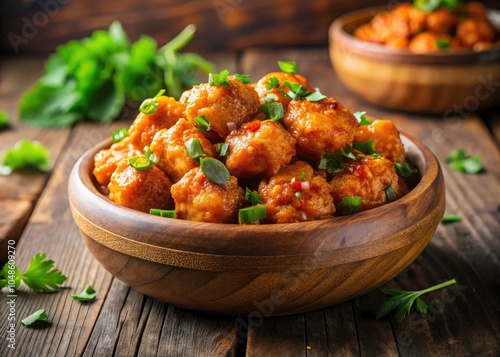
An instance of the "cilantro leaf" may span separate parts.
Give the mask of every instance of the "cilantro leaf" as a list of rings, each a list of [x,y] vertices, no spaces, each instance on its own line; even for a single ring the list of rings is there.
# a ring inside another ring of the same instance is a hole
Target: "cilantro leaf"
[[[230,87],[231,85],[228,79],[229,73],[230,72],[226,69],[227,70],[222,70],[219,74],[215,73],[209,73],[208,82],[210,85],[215,86],[221,86]]]
[[[266,89],[269,90],[273,89],[275,87],[279,84],[279,79],[276,77],[270,77],[268,80],[268,81],[265,86]]]
[[[420,296],[426,293],[440,289],[456,283],[455,278],[428,288],[423,290],[415,291],[407,291],[399,289],[381,289],[388,297],[376,313],[376,318],[379,319],[394,311],[395,311],[395,317],[398,323],[401,323],[406,316],[410,314],[415,302],[416,302],[416,310],[421,313],[427,313],[427,306],[424,301],[420,299]]]
[[[21,284],[21,274],[17,266],[7,263],[6,263],[0,271],[0,289],[5,287],[7,286],[15,288],[17,290]],[[11,281],[15,284],[13,285],[8,285]]]
[[[480,173],[483,169],[483,165],[481,161],[481,157],[478,155],[472,156],[468,156],[465,151],[460,149],[457,149],[452,151],[446,160],[450,169],[454,171],[471,174],[475,174]]]
[[[262,199],[258,192],[254,190],[252,190],[247,187],[245,191],[245,200],[251,204],[253,206],[262,203]]]
[[[247,84],[251,83],[251,80],[248,75],[236,74],[234,74],[234,77],[241,82],[245,84]]]
[[[343,162],[343,156],[352,160],[356,160],[355,156],[352,152],[350,144],[346,144],[343,150],[338,150],[327,154],[321,159],[317,169],[326,169],[328,173],[340,172],[344,170],[347,164]]]
[[[20,321],[26,326],[30,326],[34,324],[38,321],[46,321],[47,319],[47,315],[44,308],[36,311],[22,320]]]
[[[11,126],[9,120],[8,115],[5,111],[1,110],[0,111],[0,131],[1,131]]]
[[[24,283],[37,292],[52,292],[57,291],[59,287],[67,278],[62,272],[55,268],[53,260],[46,260],[46,254],[37,253],[31,260],[27,271],[22,274],[21,277]]]
[[[290,62],[284,61],[278,61],[278,65],[281,70],[285,73],[288,74],[297,74],[296,63],[295,61],[288,61]]]
[[[93,289],[91,285],[87,285],[87,286],[81,293],[77,295],[73,294],[71,296],[74,300],[81,301],[89,301],[94,300],[97,294],[97,292]]]
[[[403,178],[407,178],[417,173],[419,171],[418,170],[407,163],[403,163],[403,164],[396,162],[393,163],[396,169],[396,172],[398,176]]]
[[[357,112],[353,113],[355,117],[361,125],[369,125],[373,122],[367,118],[366,113],[365,111],[361,112]]]
[[[366,155],[370,155],[377,154],[373,143],[372,139],[368,140],[368,141],[360,143],[353,143],[353,148],[361,152]]]
[[[264,114],[267,120],[268,119],[274,121],[278,121],[284,117],[284,110],[283,106],[281,102],[266,102],[268,103],[261,104],[258,109],[258,111]]]
[[[14,147],[6,150],[0,161],[0,174],[8,175],[18,168],[25,168],[36,169],[42,171],[47,171],[50,169],[49,156],[49,150],[37,141],[21,140],[16,143]]]

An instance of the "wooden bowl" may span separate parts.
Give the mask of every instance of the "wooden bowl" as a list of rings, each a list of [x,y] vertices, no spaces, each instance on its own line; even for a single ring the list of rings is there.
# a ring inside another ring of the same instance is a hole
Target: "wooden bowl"
[[[340,17],[332,23],[329,30],[330,48],[330,58],[337,74],[344,86],[367,101],[377,105],[393,109],[417,112],[442,113],[446,116],[461,115],[500,104],[500,46],[485,51],[477,52],[470,50],[445,51],[423,54],[416,54],[404,49],[392,49],[379,44],[366,42],[356,38],[351,34],[360,24],[367,23],[377,13],[387,10],[387,7],[373,7],[353,12]],[[494,24],[500,24],[500,11],[489,10],[489,15]]]
[[[444,213],[445,201],[444,181],[437,159],[424,145],[404,134],[403,140],[411,161],[419,168],[422,178],[418,185],[406,196],[389,204],[353,215],[303,223],[250,225],[199,223],[153,216],[117,205],[99,192],[92,174],[94,154],[112,143],[108,140],[91,149],[80,158],[73,169],[69,181],[69,198],[73,217],[81,232],[84,242],[95,257],[109,272],[141,293],[183,308],[227,315],[259,314],[263,316],[291,314],[319,309],[363,295],[390,280],[416,259],[433,235]]]

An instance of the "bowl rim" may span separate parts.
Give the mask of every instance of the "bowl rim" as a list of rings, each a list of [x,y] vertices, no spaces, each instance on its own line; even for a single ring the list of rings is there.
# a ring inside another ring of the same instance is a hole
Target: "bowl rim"
[[[328,31],[331,46],[339,45],[353,53],[362,56],[371,58],[380,62],[410,65],[452,66],[456,65],[477,64],[500,62],[500,45],[497,45],[490,49],[482,51],[474,51],[469,49],[423,53],[414,53],[406,49],[391,48],[377,43],[369,42],[358,39],[345,29],[347,27],[368,22],[377,13],[390,10],[387,6],[373,6],[350,12],[339,17],[332,22]],[[494,20],[494,24],[496,27],[500,26],[500,10],[492,9],[487,9],[489,17]]]
[[[82,233],[109,248],[150,261],[187,268],[214,271],[224,271],[229,268],[242,272],[264,272],[279,269],[286,272],[293,264],[296,268],[309,269],[342,264],[357,259],[366,259],[399,249],[425,238],[410,233],[423,220],[437,222],[445,211],[438,208],[441,198],[436,193],[436,184],[444,184],[438,160],[431,151],[420,142],[406,134],[400,133],[409,153],[414,153],[420,161],[419,168],[423,173],[420,182],[405,196],[388,204],[352,215],[305,222],[255,225],[248,225],[196,222],[159,217],[118,205],[98,191],[92,175],[94,153],[111,145],[111,139],[107,139],[88,150],[76,163],[71,173],[68,188],[70,205],[74,218]],[[393,215],[395,210],[409,216],[390,225],[383,234],[376,232],[378,219]],[[335,227],[343,226],[345,231],[364,230],[367,235],[350,240],[336,234]],[[152,228],[147,232],[135,232],[133,237],[120,235],[120,231],[135,224]],[[429,202],[428,213],[407,208],[424,196]],[[203,243],[194,238],[202,233],[226,231],[230,236],[205,236]],[[281,243],[294,233],[290,246]],[[113,221],[122,222],[119,228],[113,225]],[[97,229],[100,233],[92,237],[90,233]],[[101,213],[92,211],[96,207],[101,207]],[[140,251],[147,246],[148,252]],[[111,212],[112,219],[106,216]],[[432,235],[424,237],[430,239]]]

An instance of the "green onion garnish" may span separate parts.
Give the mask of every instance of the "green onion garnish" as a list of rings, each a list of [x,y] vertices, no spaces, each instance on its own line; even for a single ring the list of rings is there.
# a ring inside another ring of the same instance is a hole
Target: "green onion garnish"
[[[297,82],[283,81],[279,89],[282,92],[289,98],[292,99],[297,99],[302,98],[308,95],[309,93],[308,89]],[[282,88],[286,86],[290,91],[287,92]]]
[[[295,61],[288,61],[290,62],[284,61],[278,61],[278,65],[281,70],[285,73],[290,74],[297,74],[296,63]]]
[[[155,164],[150,159],[143,156],[139,156],[141,157],[133,157],[129,158],[129,162],[130,166],[131,166],[137,170],[141,171],[146,170],[153,166]]]
[[[152,114],[156,112],[159,106],[159,104],[157,98],[164,94],[166,90],[162,89],[161,89],[154,98],[149,98],[144,100],[141,104],[139,109],[141,113],[146,114]]]
[[[394,165],[396,169],[396,171],[399,177],[406,178],[410,177],[411,176],[416,173],[417,173],[417,169],[412,167],[407,163],[399,164],[401,163],[395,162],[394,161]]]
[[[353,113],[356,118],[358,121],[360,125],[369,125],[373,122],[366,117],[366,112],[362,111],[364,112],[357,112]]]
[[[361,203],[362,203],[362,197],[358,196],[346,196],[348,197],[343,197],[341,201],[336,207],[337,208],[337,212],[343,215],[353,214],[354,213],[359,212]]]
[[[149,213],[152,215],[161,216],[161,217],[170,218],[176,218],[176,214],[175,210],[171,210],[155,209],[151,208]]]
[[[253,223],[258,222],[267,218],[267,211],[266,206],[262,204],[240,209],[239,212],[239,224],[249,224]]]
[[[296,194],[295,195],[297,199],[302,199],[303,197],[302,193],[298,191],[294,193]]]
[[[306,177],[307,174],[306,171],[302,171],[300,176],[299,179],[301,181],[303,181]]]
[[[210,122],[208,120],[205,116],[201,115],[195,117],[194,120],[196,122],[195,127],[201,132],[205,132],[210,130],[211,128]]]
[[[355,143],[353,144],[353,148],[361,152],[366,155],[371,155],[376,154],[376,153],[373,142],[371,139],[367,141],[362,143]]]
[[[436,39],[434,42],[434,43],[438,49],[443,50],[443,49],[447,49],[449,48],[451,44],[449,39]]]
[[[442,223],[448,223],[461,221],[462,218],[458,215],[453,214],[449,215],[446,215],[442,217]]]
[[[228,79],[229,73],[230,72],[226,69],[227,70],[222,70],[219,74],[213,73],[209,73],[208,82],[210,85],[217,86],[223,86],[230,87],[231,85]]]
[[[326,96],[321,93],[320,92],[318,89],[317,91],[309,93],[309,94],[305,96],[305,99],[310,102],[317,102],[322,100],[326,98]]]
[[[279,102],[269,102],[262,104],[259,106],[258,111],[263,113],[265,115],[266,119],[273,121],[278,121],[284,117],[284,110],[283,105]]]
[[[392,187],[392,184],[385,189],[385,191],[387,198],[387,203],[395,201],[397,197]]]
[[[262,199],[258,192],[254,190],[252,190],[247,187],[245,191],[245,199],[253,206],[262,203]]]
[[[234,74],[234,77],[239,81],[242,83],[247,84],[251,83],[251,80],[248,75],[236,74]]]
[[[227,143],[217,143],[216,146],[216,150],[218,154],[219,157],[223,157],[225,158],[228,156],[229,152],[229,144]]]
[[[123,128],[116,130],[112,133],[112,137],[113,143],[117,143],[123,139],[123,138],[127,137],[128,133],[128,129],[126,128]]]
[[[223,184],[229,180],[230,174],[225,165],[220,161],[210,157],[205,158],[200,158],[200,163],[201,169],[204,174],[208,180],[217,184]]]
[[[266,83],[265,88],[268,90],[270,90],[277,86],[279,83],[279,79],[276,77],[271,77],[268,79],[268,83]]]
[[[204,157],[205,153],[198,138],[192,138],[185,142],[185,147],[189,157],[193,160],[197,162],[198,162],[200,157]]]

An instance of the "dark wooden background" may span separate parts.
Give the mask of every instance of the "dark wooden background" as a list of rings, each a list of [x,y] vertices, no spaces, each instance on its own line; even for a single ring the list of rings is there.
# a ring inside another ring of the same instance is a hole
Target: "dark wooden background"
[[[198,31],[189,48],[201,52],[217,50],[238,50],[254,46],[282,46],[327,45],[327,28],[335,18],[347,12],[369,6],[385,5],[390,8],[396,5],[399,1],[391,0],[363,0],[357,1],[335,0],[146,0],[140,1],[134,0],[1,0],[0,5],[0,53],[5,54],[23,53],[27,54],[52,52],[56,46],[72,39],[82,38],[89,35],[93,30],[107,28],[112,21],[119,20],[133,41],[143,34],[147,34],[155,38],[162,45],[190,23],[197,25]],[[500,0],[483,0],[490,8],[500,9]],[[18,42],[17,51],[13,50],[12,41]]]

